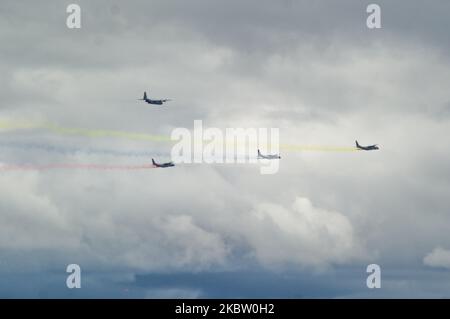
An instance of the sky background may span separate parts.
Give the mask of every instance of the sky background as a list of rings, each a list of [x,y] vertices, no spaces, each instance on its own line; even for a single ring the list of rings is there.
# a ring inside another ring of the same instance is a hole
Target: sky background
[[[193,128],[193,120],[203,120],[204,127],[279,127],[281,144],[351,147],[357,138],[361,144],[380,143],[380,152],[283,152],[278,174],[261,176],[258,165],[181,165],[167,170],[107,171],[65,169],[46,171],[0,171],[0,298],[21,297],[207,298],[212,297],[311,298],[450,297],[450,151],[446,144],[450,131],[450,45],[448,40],[450,1],[375,1],[381,6],[382,29],[371,30],[366,27],[368,1],[216,0],[171,1],[77,1],[82,11],[82,29],[66,28],[68,1],[2,1],[0,5],[0,125],[0,140],[0,163],[5,164],[91,163],[104,165],[148,165],[153,155],[161,161],[170,160],[170,144],[122,137],[97,137],[38,129],[18,129],[18,123],[51,123],[60,127],[119,131],[168,136],[175,127]],[[373,262],[382,267],[382,289],[366,288],[366,267]],[[82,270],[82,289],[66,288],[66,265],[78,263]],[[145,89],[151,97],[174,99],[163,107],[153,107],[137,100]]]

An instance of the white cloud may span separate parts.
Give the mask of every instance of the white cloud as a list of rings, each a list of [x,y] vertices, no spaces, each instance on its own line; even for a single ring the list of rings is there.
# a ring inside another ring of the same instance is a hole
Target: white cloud
[[[349,219],[341,213],[317,208],[306,198],[298,197],[290,209],[276,203],[250,204],[245,197],[241,197],[239,189],[230,188],[227,182],[211,168],[195,170],[153,171],[139,175],[114,172],[7,172],[0,181],[0,194],[2,217],[0,228],[0,240],[3,251],[30,252],[25,258],[32,258],[46,252],[86,266],[142,272],[155,271],[199,271],[230,267],[232,259],[238,251],[264,266],[279,266],[292,265],[319,267],[335,263],[346,263],[361,255],[361,250]],[[210,189],[209,184],[197,183],[198,180],[208,180],[216,186]],[[222,198],[215,195],[218,189],[223,189]],[[226,207],[235,207],[231,211]]]
[[[431,267],[437,267],[450,269],[450,251],[440,247],[436,247],[433,251],[426,255],[423,260],[424,264]]]
[[[51,199],[39,191],[39,174],[34,172],[22,173],[9,172],[2,175],[0,182],[0,209],[1,213],[0,232],[0,248],[4,250],[31,251],[38,249],[49,250],[61,250],[73,248],[78,246],[77,234],[70,226],[69,220],[62,210],[55,206]]]
[[[269,203],[259,205],[253,212],[254,221],[249,227],[247,238],[255,250],[256,256],[262,262],[269,265],[286,264],[297,264],[303,266],[323,266],[329,263],[335,263],[348,262],[354,258],[362,256],[358,240],[354,234],[352,225],[346,216],[338,212],[326,210],[313,206],[309,198],[297,197],[292,207],[286,208],[280,205]]]

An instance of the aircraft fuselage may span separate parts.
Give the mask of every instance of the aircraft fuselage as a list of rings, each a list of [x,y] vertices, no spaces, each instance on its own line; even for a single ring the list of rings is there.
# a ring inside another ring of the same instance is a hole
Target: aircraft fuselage
[[[162,105],[163,103],[163,101],[161,100],[155,100],[147,99],[144,101],[150,104],[158,105]]]
[[[270,155],[264,156],[266,155],[261,155],[257,158],[262,159],[281,159],[281,157],[277,155]]]
[[[366,146],[368,147],[361,146],[356,147],[361,150],[367,150],[365,151],[373,150],[377,150],[379,149],[378,146]]]
[[[355,141],[356,148],[360,150],[370,151],[371,150],[379,150],[379,148],[377,144],[373,145],[366,146],[362,146],[357,142],[359,141]]]
[[[176,166],[172,163],[165,163],[163,164],[156,164],[155,166],[159,168],[164,168]]]

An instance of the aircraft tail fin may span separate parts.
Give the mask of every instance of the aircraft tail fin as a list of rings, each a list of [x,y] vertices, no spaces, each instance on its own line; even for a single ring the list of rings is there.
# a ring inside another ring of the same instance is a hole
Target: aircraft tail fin
[[[261,156],[260,150],[258,148],[257,152],[258,150],[258,156]]]
[[[145,101],[147,99],[147,95],[145,91],[144,93],[143,98]]]
[[[153,158],[152,159],[152,163],[155,167],[157,165]]]
[[[356,147],[359,148],[360,148],[360,146],[357,140],[354,142],[356,143]]]

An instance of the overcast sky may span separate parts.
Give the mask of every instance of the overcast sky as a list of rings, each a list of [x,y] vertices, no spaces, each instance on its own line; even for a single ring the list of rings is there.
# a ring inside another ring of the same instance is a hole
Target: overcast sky
[[[450,48],[448,40],[450,1],[374,1],[381,6],[382,29],[371,30],[366,27],[368,1],[310,1],[282,0],[210,1],[76,1],[81,7],[82,29],[66,28],[68,1],[4,1],[0,2],[0,124],[28,121],[89,130],[109,130],[168,136],[175,127],[193,128],[193,120],[203,120],[204,127],[279,127],[281,144],[351,147],[357,138],[361,144],[380,143],[378,152],[331,152],[283,151],[278,174],[262,176],[257,165],[181,165],[167,170],[127,171],[100,170],[0,171],[0,297],[339,297],[450,297],[450,152],[447,141],[450,131]],[[169,161],[170,144],[122,137],[99,137],[38,129],[19,129],[0,127],[0,163],[10,164],[92,163],[109,165],[148,164],[152,156]],[[78,263],[82,270],[82,289],[68,290],[65,285],[67,264]],[[370,290],[366,287],[366,265],[374,263],[382,266],[382,289]],[[163,107],[153,107],[138,100],[145,89],[151,97],[174,99]]]

